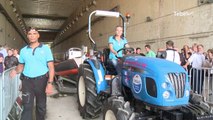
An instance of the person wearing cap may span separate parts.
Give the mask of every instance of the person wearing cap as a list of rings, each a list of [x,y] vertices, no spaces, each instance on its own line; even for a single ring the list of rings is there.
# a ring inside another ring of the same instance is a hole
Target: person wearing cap
[[[53,56],[51,51],[49,47],[39,42],[38,40],[40,36],[38,30],[35,28],[29,27],[27,30],[27,37],[29,41],[29,45],[28,45],[24,47],[20,50],[19,63],[17,67],[13,70],[11,71],[10,76],[14,78],[16,74],[21,73],[22,73],[20,79],[22,79],[22,97],[23,111],[21,116],[21,120],[31,120],[33,119],[33,115],[34,99],[36,100],[36,120],[43,120],[45,119],[46,109],[46,99],[47,101],[46,95],[51,94],[52,94],[53,90],[52,81],[53,83],[54,73]]]

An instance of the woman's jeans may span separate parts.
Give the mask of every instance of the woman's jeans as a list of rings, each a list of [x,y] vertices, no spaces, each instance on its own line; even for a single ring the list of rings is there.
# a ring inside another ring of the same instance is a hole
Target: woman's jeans
[[[121,66],[118,62],[118,59],[111,59],[111,61],[116,70],[117,74],[120,75],[121,73]]]

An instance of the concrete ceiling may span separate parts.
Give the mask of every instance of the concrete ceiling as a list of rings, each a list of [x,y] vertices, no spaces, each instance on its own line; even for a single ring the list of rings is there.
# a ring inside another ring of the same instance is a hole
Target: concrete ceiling
[[[37,27],[40,31],[41,36],[40,41],[43,42],[52,42],[55,38],[58,33],[62,30],[64,25],[68,19],[78,8],[80,6],[84,5],[86,0],[15,0],[19,8],[22,15],[24,21],[27,26]]]

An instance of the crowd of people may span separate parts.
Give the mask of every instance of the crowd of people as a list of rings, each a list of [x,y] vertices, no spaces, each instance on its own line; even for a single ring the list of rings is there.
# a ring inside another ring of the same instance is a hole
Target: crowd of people
[[[182,49],[181,48],[179,53],[179,48],[175,48],[174,46],[174,42],[170,40],[166,42],[166,48],[164,49],[158,49],[158,50],[155,54],[155,52],[151,50],[151,46],[149,45],[145,45],[145,49],[146,53],[142,53],[141,50],[141,48],[136,48],[135,53],[143,56],[150,57],[158,57],[163,58],[167,60],[172,61],[182,66],[187,70],[189,70],[192,68],[200,68],[205,67],[212,68],[213,66],[213,49],[208,49],[205,53],[204,48],[205,47],[201,44],[194,43],[191,48],[187,45],[184,45]]]
[[[18,55],[19,50],[14,48],[10,48],[5,45],[5,46],[0,45],[0,75],[2,74],[4,70],[6,70],[10,68],[18,65],[19,53]]]

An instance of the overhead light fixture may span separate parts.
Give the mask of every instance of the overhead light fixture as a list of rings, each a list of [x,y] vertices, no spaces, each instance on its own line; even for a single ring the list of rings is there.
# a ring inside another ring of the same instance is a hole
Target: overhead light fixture
[[[73,25],[69,24],[67,25],[70,27]]]
[[[16,13],[16,17],[19,17],[19,15],[20,14]]]
[[[13,8],[13,12],[16,12],[18,10],[15,8]]]
[[[96,5],[98,3],[94,0],[89,4],[94,5]]]
[[[83,16],[83,12],[82,11],[79,15],[81,18]]]
[[[75,20],[78,21],[78,17],[76,17]]]
[[[10,5],[12,6],[14,3],[12,0],[10,0]]]
[[[152,20],[153,19],[149,16],[146,17],[146,22],[151,22]]]
[[[87,7],[86,6],[85,11],[89,11],[89,8]]]
[[[74,22],[76,21],[72,21],[72,24],[76,23]]]
[[[19,19],[18,17],[18,21],[21,21],[20,17]]]

